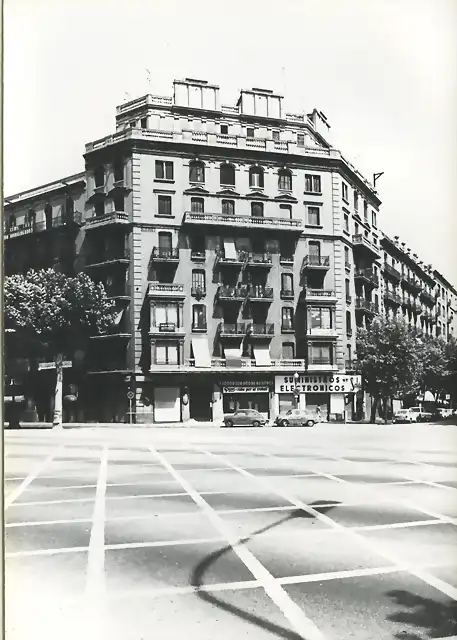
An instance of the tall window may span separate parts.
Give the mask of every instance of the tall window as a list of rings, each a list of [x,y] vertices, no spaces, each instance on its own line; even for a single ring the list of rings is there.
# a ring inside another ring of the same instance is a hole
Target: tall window
[[[205,270],[192,270],[192,291],[196,293],[204,293],[206,288],[205,277]]]
[[[203,213],[204,211],[204,199],[202,198],[191,198],[191,212],[196,213]]]
[[[310,241],[308,245],[308,252],[311,265],[312,264],[316,264],[320,263],[320,242]]]
[[[156,341],[155,358],[155,364],[179,364],[179,346],[177,342],[169,341]]]
[[[348,201],[348,186],[346,183],[342,182],[342,198],[347,201]]]
[[[293,329],[293,308],[289,307],[283,307],[282,310],[282,328],[285,329]]]
[[[124,197],[123,195],[119,195],[114,198],[114,207],[115,211],[118,211],[123,212],[125,208],[125,202]]]
[[[155,175],[156,179],[160,179],[173,180],[173,162],[167,161],[163,161],[155,160]]]
[[[310,309],[309,319],[311,328],[326,329],[332,329],[332,312],[330,308],[326,307],[314,307]]]
[[[190,240],[191,244],[191,254],[204,255],[206,250],[205,241],[205,237],[202,235],[194,235],[196,236],[191,236]]]
[[[159,251],[159,255],[166,256],[170,255],[172,248],[172,234],[169,232],[159,232],[158,237]]]
[[[359,230],[360,228],[358,223],[356,222],[354,226],[354,231],[355,235],[359,235]]]
[[[283,169],[284,170],[279,170],[278,175],[278,188],[281,190],[285,190],[292,191],[292,175],[290,171]]]
[[[349,267],[350,265],[349,248],[347,247],[344,248],[345,260],[345,266]]]
[[[351,344],[347,344],[347,358],[351,363],[352,359],[352,348]]]
[[[205,183],[205,166],[203,162],[197,161],[193,161],[189,163],[189,181],[193,183]]]
[[[349,303],[351,300],[350,281],[349,279],[345,279],[345,287],[346,299]]]
[[[95,186],[96,188],[105,186],[104,185],[105,175],[105,171],[103,166],[102,166],[95,168],[94,174],[94,178]]]
[[[281,204],[279,207],[281,212],[281,217],[292,219],[292,206],[290,205]]]
[[[346,331],[347,335],[352,335],[352,316],[350,311],[346,311]]]
[[[332,359],[333,353],[332,346],[327,344],[321,343],[312,343],[310,349],[311,363],[316,364],[332,364]]]
[[[304,134],[297,134],[297,146],[301,146],[301,147],[305,146],[305,138]]]
[[[305,174],[305,192],[312,192],[321,193],[321,177],[318,175]]]
[[[223,185],[231,185],[231,186],[235,185],[235,169],[233,165],[229,164],[222,164],[220,167],[220,184]]]
[[[344,232],[345,230],[348,234],[349,232],[349,218],[348,214],[344,214]]]
[[[145,129],[149,128],[148,127],[148,118],[146,117],[142,117],[140,121],[140,128]]]
[[[372,225],[373,227],[377,227],[377,212],[374,210],[372,210]]]
[[[235,213],[235,202],[232,200],[222,200],[222,214],[227,215],[234,215]]]
[[[201,304],[194,304],[192,310],[192,329],[206,329],[207,325],[206,318],[206,307]]]
[[[11,214],[8,219],[7,222],[7,228],[10,229],[14,229],[16,226],[16,218],[14,214]]]
[[[250,167],[249,172],[249,186],[251,187],[264,188],[264,171],[262,167],[256,166],[254,167]]]
[[[33,209],[29,209],[25,217],[25,221],[27,225],[35,225],[36,219],[36,213],[34,209],[32,208]]]
[[[315,226],[319,226],[320,224],[320,211],[319,207],[315,207],[309,206],[307,209],[308,214],[308,218],[307,223],[309,225]]]
[[[171,325],[178,326],[178,308],[176,303],[157,303],[155,307],[155,326],[160,328],[160,325]]]
[[[367,221],[368,221],[368,203],[364,200],[363,204],[364,214],[364,220]]]
[[[172,201],[171,196],[158,195],[158,214],[161,215],[168,215],[168,216],[172,215]]]
[[[114,180],[115,182],[119,182],[124,180],[124,162],[122,158],[117,158],[114,162],[113,166]]]
[[[65,220],[68,221],[72,221],[74,218],[74,202],[73,198],[69,195],[65,200],[64,211]]]
[[[282,355],[283,359],[292,360],[295,358],[295,346],[293,342],[284,342],[282,345]]]
[[[251,205],[251,216],[254,217],[263,217],[264,215],[264,204],[262,203],[256,202],[252,202]]]
[[[101,202],[96,202],[94,205],[94,212],[96,217],[99,217],[104,215],[105,211],[105,204],[102,200]],[[46,216],[46,227],[49,228],[52,226],[52,214],[51,216],[51,220],[50,218],[48,223],[48,216]]]
[[[51,203],[47,202],[44,209],[46,225],[47,230],[48,229],[52,227],[52,219],[53,215]],[[103,214],[104,212],[104,204],[102,201],[103,209]]]
[[[292,295],[294,290],[293,285],[293,275],[288,273],[283,273],[281,276],[281,292],[285,294]]]

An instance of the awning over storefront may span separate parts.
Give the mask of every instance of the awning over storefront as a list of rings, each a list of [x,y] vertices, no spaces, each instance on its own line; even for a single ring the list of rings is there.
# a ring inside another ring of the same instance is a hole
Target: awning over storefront
[[[235,245],[234,240],[224,240],[224,245],[225,259],[236,260],[237,258],[237,254]]]
[[[208,342],[206,336],[193,336],[191,340],[192,344],[192,348],[196,367],[205,368],[211,368],[211,359]]]
[[[114,323],[115,325],[119,325],[122,319],[125,309],[122,309],[117,311],[114,317]]]
[[[256,366],[271,366],[272,365],[269,349],[269,345],[258,345],[253,348]]]
[[[241,359],[241,348],[224,348],[224,352],[226,360],[226,368],[233,367],[241,367],[242,362]]]

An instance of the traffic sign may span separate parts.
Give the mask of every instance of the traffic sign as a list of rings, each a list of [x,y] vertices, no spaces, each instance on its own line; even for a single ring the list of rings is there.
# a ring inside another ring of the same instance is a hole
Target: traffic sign
[[[134,392],[130,390],[130,391],[127,392],[127,397],[130,401],[131,400],[133,399],[135,394],[134,393]]]
[[[54,362],[42,362],[38,363],[38,370],[45,370],[52,369],[56,368],[56,363]],[[71,368],[72,366],[72,362],[70,361],[63,361],[62,363],[62,367],[65,368]]]

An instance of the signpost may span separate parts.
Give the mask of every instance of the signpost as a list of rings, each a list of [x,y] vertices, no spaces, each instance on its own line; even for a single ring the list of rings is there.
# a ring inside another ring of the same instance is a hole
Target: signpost
[[[38,370],[47,370],[53,369],[57,368],[55,362],[42,362],[38,363]],[[63,361],[62,363],[62,367],[65,368],[71,368],[72,366],[72,362],[70,361]]]
[[[134,395],[134,391],[130,390],[127,393],[127,397],[129,401],[129,421],[130,425],[132,422],[132,418],[133,412],[132,403],[135,393]]]

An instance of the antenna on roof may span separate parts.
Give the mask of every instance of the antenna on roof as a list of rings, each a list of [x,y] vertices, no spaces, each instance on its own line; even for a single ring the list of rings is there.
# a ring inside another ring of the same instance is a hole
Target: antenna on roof
[[[146,75],[147,83],[150,91],[151,85],[151,73],[149,69],[147,67],[145,70],[146,71]]]

